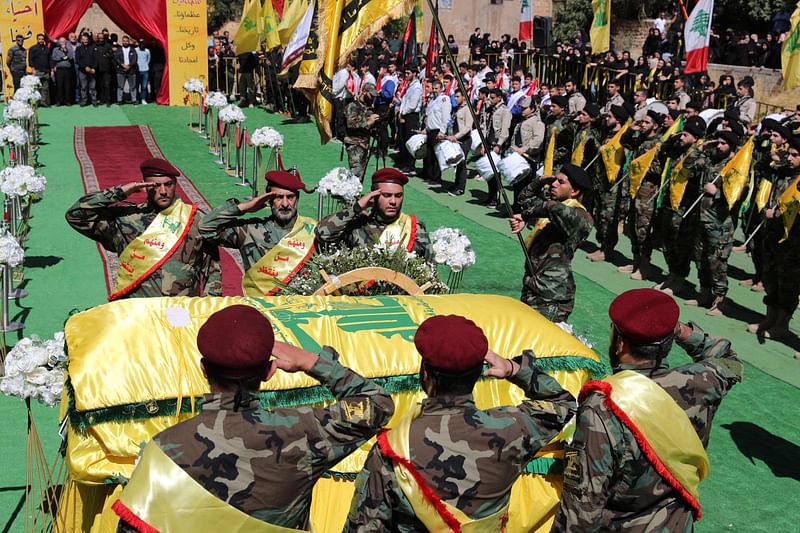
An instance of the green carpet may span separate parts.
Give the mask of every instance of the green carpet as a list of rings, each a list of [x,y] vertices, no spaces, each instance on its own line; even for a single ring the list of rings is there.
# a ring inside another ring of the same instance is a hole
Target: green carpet
[[[763,308],[759,295],[743,289],[732,280],[731,298],[737,303],[735,318],[706,316],[695,309],[682,308],[683,317],[693,319],[711,332],[731,339],[735,350],[747,363],[745,381],[727,397],[717,415],[709,449],[712,468],[709,479],[700,487],[704,516],[696,531],[795,531],[793,511],[800,473],[798,461],[800,425],[790,414],[800,399],[800,362],[792,359],[794,347],[774,342],[759,345],[756,338],[744,332],[745,320],[756,319]],[[14,308],[26,325],[24,335],[48,336],[61,328],[69,312],[105,302],[101,264],[94,243],[72,231],[63,220],[64,211],[82,194],[80,172],[71,147],[73,126],[148,124],[166,156],[186,173],[213,206],[230,197],[244,198],[248,193],[215,165],[202,140],[186,126],[187,110],[148,106],[133,107],[41,109],[43,145],[38,154],[49,184],[45,197],[33,207],[31,237],[26,246],[25,286],[31,293]],[[406,192],[406,210],[416,213],[430,231],[443,226],[462,228],[472,241],[478,263],[466,273],[462,291],[519,296],[523,259],[518,242],[509,235],[505,218],[488,215],[485,209],[473,203],[475,197],[482,198],[485,184],[470,180],[467,194],[457,199],[434,191],[418,179],[413,179]],[[571,320],[580,334],[586,335],[603,355],[608,335],[607,306],[616,294],[628,288],[646,286],[616,272],[611,265],[589,263],[581,250],[574,260],[578,292],[576,308]],[[24,513],[18,512],[25,482],[25,413],[22,401],[1,397],[0,414],[6,425],[0,439],[4,453],[0,463],[0,526],[5,531],[23,531]],[[283,126],[281,117],[253,109],[246,111],[250,130],[263,125],[276,126],[285,136],[284,162],[297,166],[305,182],[312,185],[332,167],[339,165],[340,145],[321,146],[313,124]],[[57,410],[36,406],[34,414],[50,457],[57,449]],[[749,259],[736,253],[731,260],[733,276],[749,270]],[[305,215],[316,216],[316,198],[307,196],[302,199],[301,210]],[[680,365],[689,359],[676,348],[670,360]],[[12,347],[17,336],[5,340]],[[452,180],[452,170],[444,178]]]

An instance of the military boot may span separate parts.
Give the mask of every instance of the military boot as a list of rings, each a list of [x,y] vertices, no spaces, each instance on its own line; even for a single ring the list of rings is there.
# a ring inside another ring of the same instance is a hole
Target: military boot
[[[668,273],[668,274],[664,281],[653,286],[652,288],[658,290],[662,291],[668,287],[672,282],[674,282],[676,276],[672,273]]]
[[[774,306],[768,305],[766,314],[763,320],[759,323],[755,323],[747,325],[747,331],[754,334],[759,334],[764,331],[771,327],[775,323],[777,315],[776,314],[776,309]]]
[[[764,331],[764,338],[777,339],[789,335],[789,322],[791,318],[791,314],[782,309],[777,309],[775,323]]]
[[[685,305],[690,306],[702,307],[709,308],[715,300],[711,292],[710,288],[706,287],[702,287],[700,293],[697,298],[690,299],[685,301]]]
[[[723,315],[723,307],[725,300],[725,295],[721,296],[715,296],[712,303],[710,309],[706,313],[707,315],[712,316],[719,316]]]
[[[686,282],[685,278],[675,275],[672,282],[666,287],[660,290],[663,292],[671,296],[679,295],[687,293],[690,289],[690,285]]]
[[[630,278],[636,280],[642,280],[651,279],[654,277],[655,271],[650,262],[650,258],[645,258],[641,260],[638,268],[631,274]]]

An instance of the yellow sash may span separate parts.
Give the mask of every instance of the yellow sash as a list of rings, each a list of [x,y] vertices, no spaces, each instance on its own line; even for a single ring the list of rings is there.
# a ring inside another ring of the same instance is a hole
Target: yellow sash
[[[764,210],[768,203],[771,196],[773,183],[767,178],[762,178],[759,183],[758,189],[756,195],[755,202],[759,212]]]
[[[416,404],[394,429],[383,432],[379,438],[379,446],[383,454],[393,460],[395,476],[399,487],[409,501],[417,517],[426,527],[430,533],[450,533],[454,530],[446,521],[440,512],[426,497],[417,481],[406,467],[397,460],[399,458],[410,464],[410,455],[409,436],[411,423],[421,413],[421,404]],[[448,511],[457,522],[462,533],[494,533],[504,531],[508,516],[508,504],[493,514],[480,519],[473,519],[457,508],[439,499],[439,503]]]
[[[550,223],[550,219],[545,217],[537,219],[531,231],[525,240],[525,244],[528,251],[530,251],[533,245],[535,240]],[[577,199],[570,198],[563,201],[563,204],[569,207],[587,210]]]
[[[243,277],[242,286],[245,295],[254,297],[273,296],[294,277],[314,252],[314,245],[316,221],[308,217],[298,216],[292,229],[271,249],[257,262],[250,267]]]
[[[413,248],[416,235],[416,227],[417,223],[415,215],[408,215],[401,213],[397,220],[385,227],[379,239],[380,244],[387,247],[402,245],[409,253]]]
[[[588,129],[584,129],[580,134],[578,143],[576,147],[573,152],[571,159],[571,163],[582,167],[585,149],[585,145],[588,134]]]
[[[612,412],[633,434],[641,450],[662,478],[679,492],[683,500],[693,508],[695,519],[699,520],[701,513],[698,497],[698,484],[707,477],[709,469],[708,457],[703,445],[686,413],[663,388],[654,381],[634,371],[626,370],[607,377],[600,381],[591,381],[584,386],[581,393],[581,401],[588,392],[598,391],[606,397],[606,404]]]
[[[190,531],[194,533],[213,533],[223,531],[233,533],[282,533],[298,531],[264,522],[245,513],[212,495],[167,456],[154,442],[150,441],[145,448],[140,460],[129,482],[112,508],[125,522],[140,526],[144,524],[158,531]]]
[[[669,190],[672,209],[676,210],[679,208],[687,186],[688,185],[689,169],[685,168],[685,162],[687,158],[694,150],[698,149],[702,141],[699,141],[687,150],[685,154],[681,157],[673,168],[670,178],[670,186]]]
[[[546,151],[544,160],[543,175],[548,176],[554,175],[553,174],[554,156],[556,140],[556,127],[553,125],[551,128],[551,132]]]
[[[195,205],[184,204],[179,198],[172,205],[159,213],[142,234],[128,244],[119,256],[119,265],[114,289],[108,300],[114,300],[129,293],[137,287],[149,276],[164,264],[177,249],[190,229],[197,209]]]
[[[624,148],[621,144],[621,137],[627,130],[631,123],[629,119],[621,129],[613,136],[609,142],[603,145],[599,150],[605,166],[607,178],[610,184],[614,184],[616,180],[620,170],[625,162],[625,152]]]

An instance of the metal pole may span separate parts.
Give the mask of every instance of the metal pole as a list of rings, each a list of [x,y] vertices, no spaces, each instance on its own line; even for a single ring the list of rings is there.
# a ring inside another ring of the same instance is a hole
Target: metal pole
[[[701,191],[698,197],[695,201],[684,214],[681,219],[685,219],[702,200],[704,196],[704,191]],[[717,176],[711,183],[716,183],[720,176]]]
[[[9,306],[8,304],[11,280],[10,271],[10,267],[7,265],[2,265],[2,294],[0,294],[0,307],[2,310],[2,324],[0,324],[0,331],[5,332],[9,332],[21,330],[24,326],[22,323],[9,321]]]
[[[507,195],[498,170],[491,156],[489,156],[490,146],[484,134],[479,125],[479,120],[468,94],[463,80],[458,70],[458,65],[449,46],[444,47],[446,55],[458,82],[461,93],[465,96],[465,100],[475,125],[484,148],[484,152],[493,171],[493,177],[496,181],[500,196],[509,214],[514,213]],[[432,0],[426,0],[433,18],[434,23],[441,40],[445,43],[447,42],[447,37],[440,22],[437,11],[433,4]],[[536,272],[534,267],[523,238],[521,232],[516,234],[524,255],[527,267],[530,273]]]
[[[746,247],[749,243],[763,226],[765,222],[763,219],[762,221],[754,230],[749,236],[742,246]]]

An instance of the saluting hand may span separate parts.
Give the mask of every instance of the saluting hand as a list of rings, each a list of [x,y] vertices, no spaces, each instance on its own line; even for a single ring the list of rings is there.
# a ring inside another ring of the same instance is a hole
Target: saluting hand
[[[275,192],[268,192],[253,198],[252,199],[237,205],[238,209],[243,213],[249,213],[258,211],[264,208],[269,201],[275,197]]]
[[[121,187],[123,194],[127,197],[141,190],[151,189],[157,186],[156,184],[151,182],[131,182],[126,184]]]
[[[525,226],[525,222],[521,214],[516,214],[508,219],[510,224],[511,229],[513,234],[518,234],[523,230]]]
[[[376,198],[381,194],[380,190],[376,189],[376,190],[370,192],[360,198],[357,203],[362,211],[366,209],[372,202]]]
[[[514,361],[506,359],[489,350],[485,356],[485,360],[489,365],[488,369],[484,370],[483,375],[499,378],[506,378],[514,375],[518,372],[520,367]]]
[[[275,341],[272,351],[273,361],[268,376],[269,380],[278,368],[288,372],[309,371],[316,363],[319,357],[318,355],[287,343],[279,341]]]

